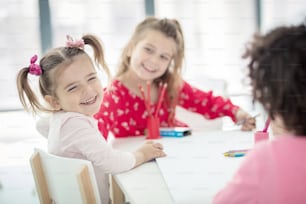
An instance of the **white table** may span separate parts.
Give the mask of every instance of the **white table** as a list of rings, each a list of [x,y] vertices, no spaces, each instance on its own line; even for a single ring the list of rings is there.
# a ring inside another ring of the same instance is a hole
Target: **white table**
[[[234,149],[250,149],[253,145],[253,132],[231,131],[220,131],[207,132],[203,131],[193,132],[192,136],[181,138],[163,138],[157,141],[162,143],[168,156],[142,165],[130,171],[115,175],[113,178],[128,200],[132,204],[166,204],[177,203],[175,204],[211,203],[212,198],[219,189],[225,185],[239,166],[244,157],[240,158],[230,158],[224,157],[222,153]],[[112,141],[113,148],[129,151],[133,151],[144,142],[146,141],[145,137],[130,137],[132,138],[116,139]]]

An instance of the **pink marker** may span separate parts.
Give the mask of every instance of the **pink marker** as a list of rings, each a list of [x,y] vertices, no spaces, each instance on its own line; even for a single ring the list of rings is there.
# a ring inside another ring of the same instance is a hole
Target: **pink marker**
[[[265,126],[262,132],[267,132],[270,122],[270,118],[269,117],[266,121]]]
[[[262,131],[259,131],[255,132],[254,138],[255,142],[256,143],[263,140],[268,140],[269,138],[269,133],[267,131],[270,123],[270,119],[269,117],[266,121],[264,128]]]

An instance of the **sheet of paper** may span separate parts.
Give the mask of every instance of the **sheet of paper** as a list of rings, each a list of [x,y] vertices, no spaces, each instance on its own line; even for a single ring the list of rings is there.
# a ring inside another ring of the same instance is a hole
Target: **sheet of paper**
[[[208,132],[180,138],[165,138],[161,141],[164,146],[167,157],[157,159],[158,165],[162,173],[164,179],[176,204],[211,203],[213,197],[218,190],[222,188],[231,177],[239,166],[244,157],[238,158],[231,158],[222,156],[224,152],[235,149],[250,149],[253,145],[253,132],[231,131],[216,131],[214,132]]]

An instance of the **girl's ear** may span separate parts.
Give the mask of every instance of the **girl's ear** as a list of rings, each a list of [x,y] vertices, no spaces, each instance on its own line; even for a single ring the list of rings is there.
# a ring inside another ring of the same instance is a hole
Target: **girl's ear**
[[[130,57],[131,57],[132,54],[135,46],[136,45],[132,44],[128,46],[127,52],[127,56]]]
[[[131,52],[132,54],[131,49],[131,48],[130,46],[127,50],[127,56],[130,57],[131,57]]]
[[[168,68],[166,69],[173,71],[175,63],[173,58],[169,63]]]
[[[44,95],[44,98],[54,110],[60,110],[61,108],[61,107],[57,99],[54,97],[50,95],[46,95],[45,97]]]

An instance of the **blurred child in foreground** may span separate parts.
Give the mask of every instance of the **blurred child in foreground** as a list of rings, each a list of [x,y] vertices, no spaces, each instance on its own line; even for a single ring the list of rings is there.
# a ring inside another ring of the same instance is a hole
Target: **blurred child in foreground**
[[[267,112],[271,120],[271,128],[275,137],[273,141],[267,141],[258,143],[247,155],[239,169],[231,180],[214,198],[214,204],[295,204],[306,203],[306,102],[306,25],[299,25],[297,26],[279,27],[264,35],[256,35],[253,41],[246,50],[245,57],[249,59],[249,75],[253,89],[253,93],[254,99],[260,102]]]

